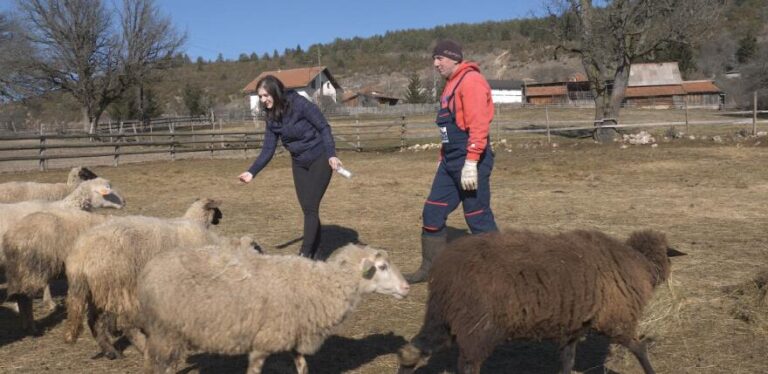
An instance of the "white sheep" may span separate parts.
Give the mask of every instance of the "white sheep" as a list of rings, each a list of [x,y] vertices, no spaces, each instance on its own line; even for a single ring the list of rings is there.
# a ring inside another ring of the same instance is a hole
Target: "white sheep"
[[[5,268],[8,299],[17,301],[22,328],[29,333],[36,333],[32,308],[32,299],[41,289],[46,291],[44,298],[50,310],[54,309],[56,305],[50,297],[48,283],[64,273],[64,263],[72,248],[77,237],[86,230],[106,221],[110,216],[74,209],[60,209],[32,213],[22,218],[8,229],[2,239],[5,261]]]
[[[70,193],[83,181],[94,179],[98,176],[84,166],[71,169],[66,183],[48,183],[17,181],[4,183],[0,184],[0,203],[10,203],[31,200],[60,200]]]
[[[55,201],[35,200],[4,204],[0,204],[0,269],[4,268],[5,260],[3,237],[6,231],[14,224],[27,215],[41,211],[76,209],[88,211],[94,208],[114,208],[119,209],[123,207],[125,202],[122,196],[112,188],[111,184],[108,180],[101,178],[96,178],[81,183],[68,195],[63,199]],[[50,291],[46,288],[45,300],[51,306]]]
[[[139,279],[138,291],[141,308],[142,327],[147,334],[146,371],[167,372],[186,347],[223,354],[249,354],[248,373],[260,373],[264,361],[271,353],[293,351],[298,374],[308,373],[304,355],[315,353],[337,325],[356,307],[363,294],[375,292],[401,298],[408,294],[409,286],[396,266],[390,263],[385,251],[350,244],[338,250],[326,263],[294,256],[256,255],[239,251],[228,251],[212,246],[191,250],[180,249],[159,255],[147,264]]]
[[[67,302],[68,317],[65,340],[71,343],[76,341],[81,331],[86,309],[89,308],[88,322],[104,356],[113,359],[121,356],[109,340],[107,328],[113,322],[107,318],[119,318],[126,327],[126,332],[136,347],[143,351],[143,336],[132,327],[139,306],[136,296],[136,279],[143,266],[155,255],[178,246],[193,247],[219,243],[222,239],[208,229],[210,224],[217,224],[222,216],[218,207],[220,202],[209,199],[201,199],[192,204],[183,217],[166,219],[142,216],[123,217],[111,220],[86,231],[78,237],[70,254],[65,261],[66,276],[69,283]]]

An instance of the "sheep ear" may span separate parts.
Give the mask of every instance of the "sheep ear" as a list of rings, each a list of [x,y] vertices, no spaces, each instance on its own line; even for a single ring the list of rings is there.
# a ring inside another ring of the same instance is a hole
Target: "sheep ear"
[[[367,259],[366,259],[364,260],[363,261],[363,266],[362,275],[364,279],[368,279],[368,280],[372,279],[376,271],[376,269],[375,264],[371,261]]]
[[[99,187],[97,192],[102,196],[106,196],[112,193],[111,189],[101,186],[103,187]]]
[[[667,250],[667,256],[670,257],[684,256],[687,255],[686,253],[682,252],[670,247],[668,247]]]
[[[211,224],[216,225],[218,225],[223,217],[223,213],[221,212],[219,208],[213,208],[213,215],[212,219]]]
[[[89,180],[97,178],[97,175],[88,169],[84,167],[78,172],[78,175],[79,179],[84,180]]]

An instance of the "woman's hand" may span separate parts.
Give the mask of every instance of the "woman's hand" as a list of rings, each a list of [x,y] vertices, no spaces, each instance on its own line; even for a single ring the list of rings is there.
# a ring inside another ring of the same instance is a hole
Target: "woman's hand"
[[[330,157],[328,160],[330,166],[334,171],[338,169],[338,168],[342,166],[342,163],[340,159],[336,157]]]
[[[249,183],[253,178],[253,174],[252,174],[249,172],[244,172],[240,174],[238,178],[243,183]]]

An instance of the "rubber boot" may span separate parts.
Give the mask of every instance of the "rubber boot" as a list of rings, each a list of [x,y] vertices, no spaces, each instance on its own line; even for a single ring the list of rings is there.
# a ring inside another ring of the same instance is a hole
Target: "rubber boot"
[[[426,281],[434,258],[446,247],[447,241],[447,233],[444,232],[438,235],[428,235],[422,234],[421,238],[422,244],[422,262],[418,270],[413,273],[404,275],[404,277],[408,283],[412,284],[419,283]]]

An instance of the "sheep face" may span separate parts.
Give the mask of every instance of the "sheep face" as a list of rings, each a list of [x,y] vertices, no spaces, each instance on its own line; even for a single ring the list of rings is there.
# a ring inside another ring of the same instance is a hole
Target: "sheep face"
[[[387,295],[392,295],[397,299],[401,299],[407,296],[410,287],[398,268],[393,264],[389,260],[386,252],[377,249],[372,255],[362,259],[360,262],[361,280],[361,289],[365,292],[371,293],[374,292]]]
[[[97,178],[87,182],[89,186],[91,202],[92,207],[97,208],[109,208],[120,209],[125,205],[125,201],[121,194],[112,188],[111,184],[107,179]]]

